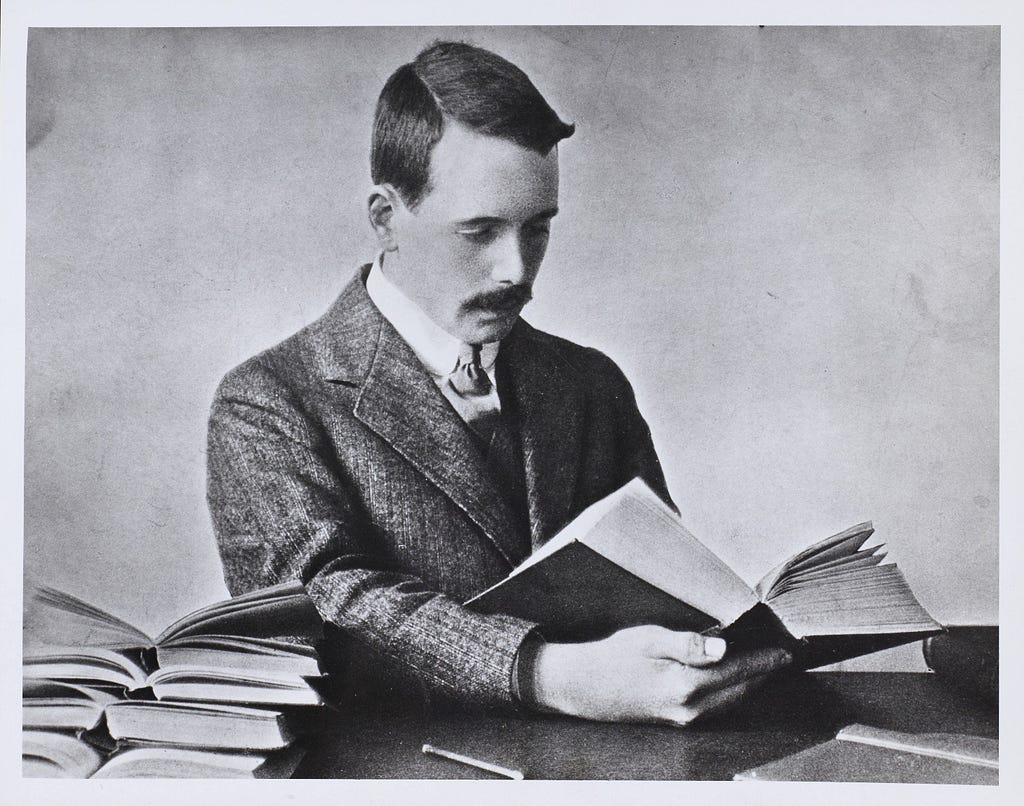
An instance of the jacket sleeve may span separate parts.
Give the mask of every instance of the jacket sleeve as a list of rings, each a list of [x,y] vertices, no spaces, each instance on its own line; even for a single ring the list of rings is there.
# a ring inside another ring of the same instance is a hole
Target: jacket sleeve
[[[263,367],[251,363],[228,374],[215,395],[208,430],[208,500],[228,587],[233,595],[288,579],[302,580],[324,619],[393,661],[423,683],[468,706],[515,708],[512,675],[517,650],[535,624],[508,616],[475,614],[445,595],[429,590],[419,578],[390,570],[374,559],[370,536],[358,524],[351,494],[332,456],[288,389]]]

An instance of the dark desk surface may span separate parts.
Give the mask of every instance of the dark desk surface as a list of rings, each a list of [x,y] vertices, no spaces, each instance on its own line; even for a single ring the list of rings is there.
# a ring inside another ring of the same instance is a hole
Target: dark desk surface
[[[421,753],[424,742],[523,771],[528,779],[594,779],[731,780],[735,773],[798,751],[833,737],[841,727],[855,722],[907,732],[954,732],[995,738],[998,734],[997,710],[948,689],[936,676],[925,673],[884,673],[826,672],[794,675],[775,681],[737,712],[684,729],[644,725],[603,724],[558,717],[512,717],[463,714],[431,718],[406,714],[383,715],[354,712],[339,714],[337,727],[308,739],[308,752],[295,777],[358,778],[492,778],[490,774]]]

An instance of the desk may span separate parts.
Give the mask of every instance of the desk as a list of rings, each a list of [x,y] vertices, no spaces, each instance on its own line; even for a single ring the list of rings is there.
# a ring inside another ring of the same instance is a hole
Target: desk
[[[919,732],[957,732],[995,738],[998,734],[998,712],[950,690],[934,675],[926,673],[820,672],[790,675],[776,680],[738,712],[684,729],[659,726],[596,723],[560,717],[518,717],[459,714],[432,718],[406,714],[383,715],[354,711],[339,715],[340,725],[308,739],[308,752],[295,777],[431,779],[493,778],[490,774],[421,753],[424,742],[518,769],[531,779],[729,780],[737,772],[792,753],[833,737],[841,727],[856,722],[902,731]]]

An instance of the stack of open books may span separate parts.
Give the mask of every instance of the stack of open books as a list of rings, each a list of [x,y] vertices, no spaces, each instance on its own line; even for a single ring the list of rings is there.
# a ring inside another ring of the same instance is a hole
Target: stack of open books
[[[205,607],[175,622],[154,641],[133,626],[70,595],[45,587],[27,588],[23,677],[23,771],[26,776],[67,777],[240,777],[289,775],[300,758],[293,743],[299,731],[316,723],[324,701],[319,691],[322,669],[312,642],[321,635],[322,621],[301,585],[293,581]]]

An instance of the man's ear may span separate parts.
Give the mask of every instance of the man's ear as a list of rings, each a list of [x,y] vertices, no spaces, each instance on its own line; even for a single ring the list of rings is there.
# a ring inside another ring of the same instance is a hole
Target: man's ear
[[[397,192],[390,184],[373,185],[368,200],[368,217],[382,250],[388,252],[392,252],[398,250],[398,243],[395,212],[398,205],[403,204]]]

